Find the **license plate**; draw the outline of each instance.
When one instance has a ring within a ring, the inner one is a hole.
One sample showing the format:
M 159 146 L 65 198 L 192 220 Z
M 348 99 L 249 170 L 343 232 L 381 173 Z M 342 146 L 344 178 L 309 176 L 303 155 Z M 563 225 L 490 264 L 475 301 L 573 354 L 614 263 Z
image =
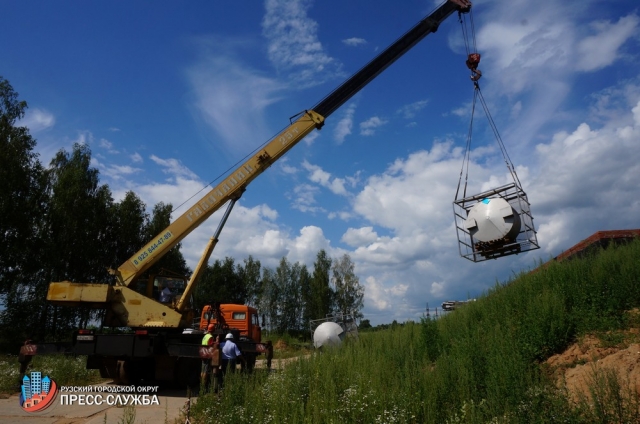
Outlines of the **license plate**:
M 90 341 L 94 340 L 94 336 L 92 335 L 78 335 L 77 338 L 78 341 Z

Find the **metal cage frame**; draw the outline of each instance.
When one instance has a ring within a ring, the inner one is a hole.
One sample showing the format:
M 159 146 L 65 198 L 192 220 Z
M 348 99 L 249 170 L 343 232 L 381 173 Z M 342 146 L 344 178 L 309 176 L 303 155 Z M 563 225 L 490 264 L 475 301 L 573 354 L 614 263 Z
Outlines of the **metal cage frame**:
M 344 314 L 342 313 L 338 313 L 334 314 L 329 314 L 324 318 L 309 321 L 309 325 L 312 342 L 315 330 L 322 324 L 326 322 L 334 322 L 338 324 L 342 327 L 345 332 L 345 337 L 351 337 L 358 338 L 358 327 L 354 318 L 353 314 L 349 313 Z
M 474 195 L 455 200 L 453 206 L 459 250 L 461 256 L 474 262 L 481 262 L 487 260 L 538 249 L 539 246 L 528 199 L 526 193 L 515 182 Z M 502 243 L 496 243 L 489 246 L 481 246 L 473 241 L 473 237 L 464 225 L 471 208 L 483 199 L 501 198 L 508 202 L 520 217 L 521 223 L 521 229 L 514 241 L 506 241 Z

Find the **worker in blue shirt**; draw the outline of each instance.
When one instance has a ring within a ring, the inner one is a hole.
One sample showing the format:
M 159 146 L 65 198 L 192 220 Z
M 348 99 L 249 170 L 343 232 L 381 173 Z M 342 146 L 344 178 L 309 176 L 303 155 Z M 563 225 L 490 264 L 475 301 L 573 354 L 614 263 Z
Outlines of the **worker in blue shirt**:
M 233 340 L 233 333 L 228 333 L 225 338 L 225 342 L 222 348 L 222 374 L 225 375 L 228 367 L 232 373 L 235 372 L 238 360 L 242 360 L 241 352 Z

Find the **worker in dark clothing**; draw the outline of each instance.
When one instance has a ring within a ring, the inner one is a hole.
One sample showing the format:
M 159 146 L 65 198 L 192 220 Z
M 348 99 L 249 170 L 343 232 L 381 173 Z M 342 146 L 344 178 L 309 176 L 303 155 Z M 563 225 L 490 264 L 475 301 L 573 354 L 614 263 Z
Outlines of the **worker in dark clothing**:
M 216 394 L 220 390 L 222 382 L 221 365 L 220 336 L 216 336 L 213 346 L 213 352 L 211 358 L 211 377 L 213 384 L 213 389 Z
M 267 368 L 270 372 L 271 368 L 272 361 L 273 355 L 273 345 L 271 341 L 270 340 L 266 342 L 266 350 L 265 355 L 266 353 Z

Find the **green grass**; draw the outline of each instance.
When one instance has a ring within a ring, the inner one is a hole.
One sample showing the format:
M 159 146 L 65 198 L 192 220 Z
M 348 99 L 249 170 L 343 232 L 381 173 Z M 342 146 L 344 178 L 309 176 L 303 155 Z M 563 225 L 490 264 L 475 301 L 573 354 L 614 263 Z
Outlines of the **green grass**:
M 478 300 L 437 320 L 424 320 L 419 323 L 409 322 L 380 331 L 361 333 L 359 340 L 347 340 L 340 349 L 309 353 L 306 341 L 295 337 L 270 335 L 275 345 L 280 338 L 288 348 L 276 352 L 275 358 L 303 355 L 304 359 L 291 362 L 285 369 L 270 373 L 260 368 L 250 375 L 240 374 L 229 375 L 221 395 L 202 395 L 192 408 L 192 423 L 502 423 L 577 423 L 640 422 L 640 397 L 630 382 L 610 371 L 592 369 L 590 395 L 572 403 L 563 389 L 557 388 L 544 361 L 587 334 L 597 335 L 605 347 L 625 346 L 629 341 L 620 332 L 628 327 L 640 328 L 640 313 L 627 313 L 640 305 L 640 240 L 626 246 L 606 250 L 586 259 L 550 264 L 535 272 L 514 277 L 512 281 L 498 284 Z M 100 382 L 97 371 L 85 370 L 85 357 L 36 356 L 30 368 L 51 376 L 61 385 L 84 385 Z M 15 355 L 0 359 L 0 392 L 12 393 L 19 384 L 18 365 Z
M 75 386 L 94 384 L 104 381 L 100 376 L 98 370 L 86 370 L 86 356 L 81 356 L 75 357 L 62 355 L 40 356 L 35 355 L 26 372 L 35 371 L 42 372 L 43 376 L 46 375 L 55 380 L 58 385 L 77 385 Z M 19 392 L 20 380 L 21 376 L 19 372 L 20 366 L 16 355 L 5 355 L 0 361 L 0 393 L 10 394 Z
M 362 333 L 359 340 L 345 344 L 338 350 L 317 353 L 306 359 L 293 362 L 283 370 L 275 373 L 257 372 L 252 375 L 234 375 L 227 379 L 223 393 L 218 397 L 208 395 L 201 397 L 192 410 L 195 422 L 338 423 L 533 423 L 566 422 L 571 423 L 638 422 L 638 396 L 621 376 L 593 373 L 591 386 L 597 401 L 587 400 L 577 405 L 570 403 L 565 393 L 556 387 L 541 365 L 552 354 L 560 352 L 586 333 L 604 334 L 606 343 L 613 345 L 621 343 L 618 331 L 636 323 L 624 312 L 640 306 L 640 240 L 629 245 L 604 251 L 585 259 L 551 264 L 531 274 L 521 275 L 509 282 L 497 285 L 480 299 L 436 321 L 426 320 L 420 323 L 410 323 L 383 331 Z

